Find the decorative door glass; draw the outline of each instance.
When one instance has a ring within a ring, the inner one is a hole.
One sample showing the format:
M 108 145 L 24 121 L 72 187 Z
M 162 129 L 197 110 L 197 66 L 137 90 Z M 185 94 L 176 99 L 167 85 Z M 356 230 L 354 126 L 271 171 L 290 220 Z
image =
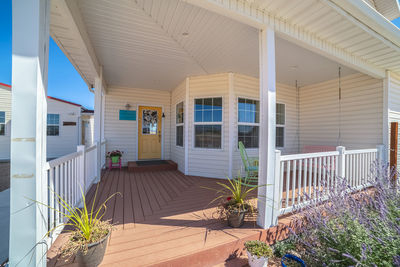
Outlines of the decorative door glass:
M 157 134 L 158 118 L 158 112 L 155 110 L 143 110 L 142 123 L 142 134 L 152 135 L 156 135 Z

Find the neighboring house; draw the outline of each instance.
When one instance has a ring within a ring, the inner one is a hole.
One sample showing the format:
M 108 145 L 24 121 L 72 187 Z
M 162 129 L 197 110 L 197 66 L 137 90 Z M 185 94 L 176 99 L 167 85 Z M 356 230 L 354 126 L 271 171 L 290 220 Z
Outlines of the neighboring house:
M 93 112 L 84 108 L 81 105 L 60 99 L 48 96 L 47 101 L 47 158 L 56 158 L 76 151 L 78 145 L 83 144 L 89 145 L 93 144 Z M 10 160 L 10 155 L 11 118 L 11 86 L 6 84 L 0 84 L 0 160 Z

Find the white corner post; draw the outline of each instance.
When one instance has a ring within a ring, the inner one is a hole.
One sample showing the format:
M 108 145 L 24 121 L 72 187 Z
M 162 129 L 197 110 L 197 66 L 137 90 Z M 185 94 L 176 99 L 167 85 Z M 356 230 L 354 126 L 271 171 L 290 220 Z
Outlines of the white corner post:
M 47 231 L 47 208 L 33 201 L 37 201 L 47 204 L 48 183 L 45 169 L 46 159 L 47 86 L 49 36 L 49 18 L 50 0 L 13 0 L 12 5 L 12 105 L 10 187 L 10 209 L 9 266 L 46 266 L 46 257 L 47 245 L 44 236 Z M 4 241 L 8 237 L 1 237 Z
M 235 125 L 234 120 L 235 122 L 235 107 L 234 109 L 235 102 L 234 81 L 234 74 L 232 73 L 228 73 L 228 85 L 229 91 L 228 96 L 229 94 L 229 126 L 228 124 L 229 132 L 229 138 L 228 159 L 228 174 L 231 179 L 238 173 L 234 174 L 233 173 L 233 154 L 235 150 L 235 144 L 237 144 L 237 142 L 235 142 L 236 138 L 234 126 Z
M 184 174 L 187 175 L 189 174 L 189 115 L 188 117 L 189 109 L 189 101 L 190 79 L 188 76 L 186 79 L 185 92 L 184 113 L 184 155 L 185 163 L 184 170 Z
M 260 90 L 260 124 L 259 159 L 259 175 L 258 182 L 261 186 L 258 190 L 258 206 L 259 214 L 257 220 L 258 225 L 265 229 L 277 224 L 277 210 L 275 210 L 276 204 L 279 200 L 275 198 L 280 185 L 275 183 L 275 146 L 276 124 L 276 79 L 275 56 L 275 35 L 274 30 L 270 28 L 266 28 L 259 31 L 259 62 L 260 66 L 259 70 Z
M 390 147 L 389 141 L 390 137 L 389 134 L 389 102 L 391 82 L 391 78 L 390 71 L 386 71 L 385 76 L 383 80 L 383 110 L 382 115 L 383 113 L 382 124 L 382 143 L 384 147 L 383 161 L 388 164 L 388 160 L 390 151 L 389 149 Z
M 85 151 L 85 145 L 80 145 L 78 146 L 77 147 L 77 152 L 82 152 L 80 156 L 79 155 L 78 166 L 78 174 L 80 178 L 80 185 L 83 192 L 86 193 L 86 173 Z M 83 207 L 83 203 L 81 200 L 80 205 L 80 207 Z
M 100 66 L 100 76 L 95 78 L 95 92 L 94 115 L 94 139 L 96 146 L 97 155 L 96 160 L 96 178 L 94 182 L 97 183 L 101 180 L 101 143 L 103 138 L 102 133 L 104 129 L 102 125 L 102 114 L 103 106 L 102 108 L 103 100 L 103 80 L 102 69 Z
M 338 158 L 337 170 L 337 174 L 338 178 L 343 179 L 347 179 L 349 178 L 344 176 L 346 176 L 346 164 L 345 147 L 343 146 L 337 146 L 336 149 L 339 153 Z M 335 180 L 335 189 L 337 185 L 336 179 Z M 349 181 L 350 180 L 347 180 L 347 184 Z

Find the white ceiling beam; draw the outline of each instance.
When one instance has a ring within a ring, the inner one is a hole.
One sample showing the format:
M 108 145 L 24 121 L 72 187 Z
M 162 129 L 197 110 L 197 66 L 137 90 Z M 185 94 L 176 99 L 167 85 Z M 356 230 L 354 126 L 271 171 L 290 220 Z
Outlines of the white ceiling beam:
M 77 68 L 80 64 L 75 64 L 72 56 L 68 54 L 68 51 L 60 47 L 81 75 L 86 81 L 87 83 L 94 80 L 95 78 L 100 76 L 100 65 L 93 47 L 87 32 L 83 19 L 76 1 L 74 0 L 54 0 L 53 4 L 54 4 L 60 9 L 60 13 L 67 22 L 66 28 L 70 29 L 72 32 L 74 40 L 79 46 L 85 59 L 89 64 L 91 71 L 91 77 L 85 77 L 86 75 Z M 57 38 L 52 32 L 51 34 L 52 36 L 58 44 L 62 43 Z
M 246 24 L 259 29 L 264 29 L 268 26 L 273 28 L 280 36 L 301 46 L 351 68 L 369 75 L 376 78 L 385 78 L 385 70 L 374 65 L 348 52 L 321 38 L 315 33 L 308 32 L 304 28 L 294 25 L 289 22 L 272 16 L 265 11 L 258 9 L 256 5 L 251 3 L 251 1 L 235 0 L 226 0 L 222 1 L 214 0 L 183 0 L 186 2 L 203 8 Z

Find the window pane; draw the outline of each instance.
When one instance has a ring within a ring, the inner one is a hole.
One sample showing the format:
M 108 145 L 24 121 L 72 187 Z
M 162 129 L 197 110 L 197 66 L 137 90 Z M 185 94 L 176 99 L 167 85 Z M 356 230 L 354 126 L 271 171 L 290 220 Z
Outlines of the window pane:
M 213 113 L 213 120 L 211 121 L 216 122 L 221 122 L 222 120 L 222 110 L 214 110 Z
M 255 100 L 239 98 L 238 101 L 238 122 L 246 123 L 259 123 L 259 101 Z
M 59 134 L 59 126 L 56 126 L 51 125 L 47 126 L 47 135 L 50 136 L 58 136 Z
M 203 110 L 203 99 L 195 99 L 195 109 L 196 111 L 201 110 Z
M 157 134 L 158 122 L 158 111 L 156 110 L 145 110 L 144 108 L 142 118 L 142 134 L 148 134 L 155 135 Z
M 204 100 L 204 105 L 203 109 L 206 110 L 212 110 L 212 105 L 213 99 L 211 98 L 207 98 L 205 99 Z
M 0 124 L 0 135 L 5 135 L 5 124 Z
M 222 109 L 222 98 L 213 98 L 213 105 L 214 109 Z
M 276 147 L 284 147 L 284 127 L 276 127 Z
M 256 126 L 239 125 L 238 128 L 238 141 L 244 142 L 243 143 L 246 148 L 258 148 L 259 144 L 259 128 L 260 127 Z
M 195 147 L 200 148 L 221 148 L 221 125 L 195 125 Z
M 209 122 L 213 121 L 212 118 L 212 110 L 207 110 L 203 111 L 203 121 L 205 122 Z
M 179 146 L 183 146 L 183 126 L 177 126 L 176 129 L 176 145 Z
M 182 102 L 176 105 L 176 123 L 183 123 L 184 121 L 184 117 L 183 102 Z
M 286 124 L 285 123 L 285 106 L 286 105 L 282 104 L 277 103 L 276 106 L 276 123 L 282 125 Z
M 47 124 L 50 125 L 58 125 L 59 123 L 59 114 L 47 114 Z
M 195 122 L 218 122 L 222 121 L 222 98 L 207 98 L 203 99 L 195 99 Z
M 0 115 L 0 123 L 5 123 L 5 112 L 2 112 L 1 110 Z

